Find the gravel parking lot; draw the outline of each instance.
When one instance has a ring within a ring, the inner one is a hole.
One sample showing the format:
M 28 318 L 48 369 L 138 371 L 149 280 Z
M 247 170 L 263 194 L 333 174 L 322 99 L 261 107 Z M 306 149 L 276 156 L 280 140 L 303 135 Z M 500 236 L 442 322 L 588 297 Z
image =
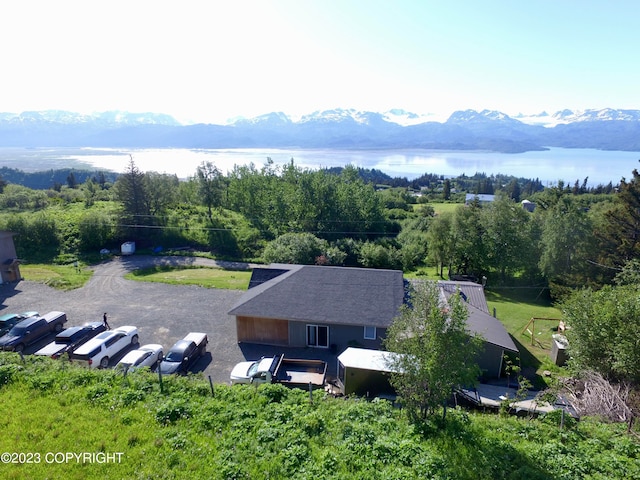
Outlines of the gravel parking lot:
M 66 311 L 68 321 L 65 327 L 79 325 L 89 321 L 101 321 L 103 312 L 107 312 L 109 324 L 113 328 L 124 325 L 133 325 L 139 328 L 140 345 L 148 343 L 158 343 L 163 345 L 166 353 L 173 343 L 192 331 L 200 331 L 208 334 L 209 340 L 208 353 L 191 369 L 211 377 L 215 383 L 227 383 L 233 365 L 246 359 L 253 360 L 265 355 L 280 353 L 282 349 L 256 345 L 238 344 L 236 338 L 235 319 L 226 313 L 243 293 L 242 291 L 210 289 L 194 286 L 177 286 L 126 280 L 122 277 L 127 272 L 154 265 L 196 265 L 247 268 L 247 264 L 232 264 L 194 257 L 158 257 L 133 255 L 113 258 L 93 267 L 94 275 L 84 287 L 66 292 L 56 290 L 41 284 L 28 281 L 0 286 L 0 314 L 36 310 L 41 314 L 54 310 Z M 26 349 L 24 353 L 31 353 L 53 339 L 50 338 Z M 326 352 L 312 352 L 316 358 L 321 358 Z

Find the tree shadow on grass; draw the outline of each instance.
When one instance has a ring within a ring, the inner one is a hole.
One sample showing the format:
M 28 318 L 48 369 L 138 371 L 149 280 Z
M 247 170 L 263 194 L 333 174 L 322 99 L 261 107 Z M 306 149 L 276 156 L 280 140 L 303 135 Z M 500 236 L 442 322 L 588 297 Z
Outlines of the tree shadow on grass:
M 521 371 L 521 374 L 529 380 L 534 388 L 539 389 L 546 388 L 546 384 L 544 380 L 537 372 L 542 363 L 536 356 L 531 353 L 529 349 L 522 344 L 519 340 L 512 336 L 511 337 L 519 351 Z

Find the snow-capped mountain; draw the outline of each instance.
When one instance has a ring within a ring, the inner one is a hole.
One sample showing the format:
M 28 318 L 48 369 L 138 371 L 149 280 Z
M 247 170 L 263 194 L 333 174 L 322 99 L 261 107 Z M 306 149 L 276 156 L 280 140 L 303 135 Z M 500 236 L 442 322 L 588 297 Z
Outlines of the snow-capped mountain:
M 566 124 L 571 123 L 591 121 L 628 121 L 635 122 L 640 121 L 640 110 L 625 110 L 606 108 L 607 109 L 595 110 L 590 109 L 582 111 L 563 110 L 554 114 L 553 118 L 557 120 L 557 123 L 561 123 Z
M 0 113 L 0 123 L 27 124 L 45 123 L 54 124 L 97 124 L 107 126 L 144 125 L 167 125 L 176 126 L 181 125 L 174 118 L 166 114 L 148 113 L 134 113 L 119 111 L 110 111 L 85 114 L 60 110 L 47 110 L 45 111 L 27 111 L 19 114 L 13 113 Z
M 287 147 L 310 148 L 417 148 L 430 149 L 485 150 L 511 153 L 555 147 L 640 151 L 640 110 L 595 109 L 582 111 L 562 110 L 551 115 L 545 112 L 534 115 L 519 114 L 513 117 L 494 110 L 462 110 L 454 112 L 444 121 L 435 121 L 435 117 L 394 109 L 382 113 L 338 108 L 310 113 L 294 119 L 282 112 L 272 112 L 252 118 L 237 119 L 229 125 L 196 124 L 182 125 L 169 115 L 150 113 L 108 112 L 85 114 L 56 110 L 19 113 L 0 113 L 0 147 L 57 147 L 204 148 L 272 148 Z

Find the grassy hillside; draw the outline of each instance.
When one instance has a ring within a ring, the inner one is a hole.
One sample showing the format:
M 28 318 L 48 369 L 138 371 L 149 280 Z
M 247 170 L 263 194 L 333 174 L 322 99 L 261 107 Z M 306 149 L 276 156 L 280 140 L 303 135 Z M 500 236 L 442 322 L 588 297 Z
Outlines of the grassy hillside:
M 538 421 L 451 410 L 444 430 L 428 423 L 419 429 L 407 423 L 404 412 L 385 401 L 375 402 L 327 397 L 320 391 L 310 393 L 278 386 L 236 386 L 216 385 L 213 395 L 208 381 L 199 377 L 164 378 L 162 392 L 156 374 L 137 372 L 124 378 L 111 371 L 95 371 L 78 368 L 64 361 L 27 357 L 23 365 L 17 355 L 3 352 L 0 356 L 0 401 L 5 407 L 0 422 L 0 452 L 23 452 L 31 463 L 10 463 L 6 454 L 0 464 L 0 479 L 66 478 L 77 479 L 271 478 L 320 479 L 324 478 L 399 479 L 415 478 L 462 479 L 640 478 L 640 446 L 624 433 L 624 426 L 603 424 L 593 421 L 567 422 L 561 430 L 557 414 Z

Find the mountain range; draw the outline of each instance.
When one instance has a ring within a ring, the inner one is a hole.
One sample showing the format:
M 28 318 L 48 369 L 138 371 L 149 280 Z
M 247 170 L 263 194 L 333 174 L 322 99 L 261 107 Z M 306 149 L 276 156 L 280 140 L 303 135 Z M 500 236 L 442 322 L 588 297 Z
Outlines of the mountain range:
M 0 147 L 92 147 L 115 148 L 259 148 L 390 149 L 415 148 L 457 150 L 479 150 L 512 153 L 546 149 L 552 147 L 631 151 L 640 151 L 640 110 L 603 109 L 581 111 L 562 110 L 551 115 L 545 112 L 535 115 L 518 115 L 514 117 L 492 110 L 457 110 L 444 122 L 435 121 L 428 115 L 421 115 L 397 109 L 382 113 L 342 109 L 335 109 L 315 112 L 295 119 L 279 111 L 252 118 L 239 118 L 228 124 L 181 124 L 169 115 L 153 113 L 105 112 L 88 115 L 59 110 L 25 112 L 18 114 L 0 112 Z

